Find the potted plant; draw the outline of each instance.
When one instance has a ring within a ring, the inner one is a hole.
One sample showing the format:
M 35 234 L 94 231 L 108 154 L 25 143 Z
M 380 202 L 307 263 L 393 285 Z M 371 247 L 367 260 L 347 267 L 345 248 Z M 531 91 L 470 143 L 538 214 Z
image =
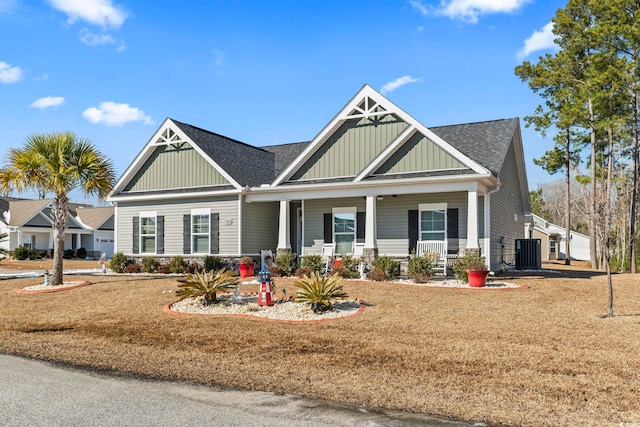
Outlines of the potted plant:
M 487 277 L 490 271 L 488 270 L 484 261 L 471 261 L 467 266 L 467 271 L 468 282 L 469 286 L 474 287 L 483 287 L 486 285 Z
M 487 277 L 489 273 L 487 269 L 484 257 L 480 255 L 480 251 L 477 249 L 467 249 L 462 257 L 456 260 L 453 265 L 453 269 L 456 276 L 461 281 L 469 283 L 470 286 L 477 287 L 481 287 L 485 286 Z
M 238 268 L 241 278 L 250 277 L 254 275 L 254 269 L 255 263 L 251 257 L 247 256 L 240 257 L 238 264 Z

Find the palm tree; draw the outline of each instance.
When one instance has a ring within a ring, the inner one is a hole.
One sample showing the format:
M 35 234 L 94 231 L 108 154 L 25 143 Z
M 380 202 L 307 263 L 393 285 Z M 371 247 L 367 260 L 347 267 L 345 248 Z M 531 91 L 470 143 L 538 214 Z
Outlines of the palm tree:
M 0 233 L 0 242 L 4 242 L 8 237 L 8 233 Z M 2 248 L 0 248 L 0 255 L 4 255 L 6 254 L 6 250 Z M 0 261 L 2 258 L 3 257 L 0 257 Z
M 28 137 L 23 148 L 9 150 L 4 167 L 0 171 L 0 191 L 9 191 L 14 189 L 18 192 L 33 190 L 43 193 L 54 193 L 52 206 L 54 251 L 51 285 L 62 284 L 64 242 L 69 210 L 69 193 L 78 188 L 86 195 L 94 195 L 104 200 L 115 183 L 115 174 L 112 162 L 88 140 L 78 138 L 73 132 L 55 132 L 47 134 L 34 134 Z

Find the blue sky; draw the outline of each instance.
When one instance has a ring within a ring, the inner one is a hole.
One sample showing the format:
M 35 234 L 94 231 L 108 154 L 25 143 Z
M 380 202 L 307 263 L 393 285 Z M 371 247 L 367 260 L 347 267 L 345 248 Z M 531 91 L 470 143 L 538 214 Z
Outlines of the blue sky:
M 35 132 L 70 131 L 90 140 L 113 160 L 119 177 L 167 116 L 258 146 L 311 140 L 366 82 L 428 127 L 530 115 L 541 101 L 512 71 L 524 60 L 534 61 L 554 48 L 550 20 L 567 2 L 551 0 L 414 0 L 349 2 L 341 1 L 244 1 L 36 0 L 0 0 L 0 126 L 2 130 L 0 153 L 4 157 L 8 148 L 22 146 L 27 136 Z M 550 176 L 531 162 L 553 146 L 551 135 L 544 139 L 521 122 L 530 189 L 560 176 Z

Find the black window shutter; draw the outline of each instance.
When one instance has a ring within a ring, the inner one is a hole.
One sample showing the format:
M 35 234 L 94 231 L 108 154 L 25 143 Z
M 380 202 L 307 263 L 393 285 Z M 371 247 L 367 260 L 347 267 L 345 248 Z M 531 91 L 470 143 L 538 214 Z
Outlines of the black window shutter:
M 164 216 L 157 216 L 156 221 L 157 228 L 156 245 L 156 253 L 159 254 L 164 254 Z
M 458 212 L 458 208 L 448 208 L 447 211 L 447 238 L 458 238 L 459 236 Z
M 139 217 L 133 217 L 132 221 L 133 225 L 133 233 L 132 252 L 134 254 L 138 254 L 139 252 Z
M 191 215 L 186 213 L 183 217 L 183 254 L 191 254 Z
M 408 226 L 409 254 L 410 254 L 417 249 L 418 233 L 418 210 L 408 210 Z
M 324 243 L 332 243 L 333 241 L 333 215 L 330 213 L 325 213 L 324 216 Z
M 366 223 L 366 212 L 357 212 L 356 219 L 356 240 L 359 244 L 360 243 L 364 242 L 365 237 Z
M 219 254 L 219 213 L 212 213 L 210 216 L 210 254 Z

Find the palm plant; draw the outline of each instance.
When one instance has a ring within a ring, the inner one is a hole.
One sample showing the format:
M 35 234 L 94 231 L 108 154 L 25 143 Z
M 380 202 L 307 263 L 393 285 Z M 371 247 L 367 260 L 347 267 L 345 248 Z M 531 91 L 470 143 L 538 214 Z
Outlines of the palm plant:
M 8 237 L 8 233 L 0 233 L 0 242 L 5 242 Z M 1 248 L 0 249 L 0 255 L 5 255 L 7 251 L 5 249 Z M 1 260 L 4 257 L 0 257 Z
M 202 297 L 206 305 L 217 302 L 217 292 L 233 289 L 238 283 L 234 271 L 223 268 L 215 272 L 213 271 L 197 272 L 187 275 L 187 281 L 179 285 L 179 290 L 175 293 L 181 298 L 193 297 L 192 298 Z
M 331 309 L 331 303 L 339 299 L 346 298 L 347 294 L 344 292 L 341 284 L 342 278 L 336 274 L 329 276 L 320 275 L 318 272 L 313 272 L 310 277 L 305 275 L 302 279 L 295 281 L 295 284 L 298 289 L 296 300 L 300 302 L 308 304 L 315 313 L 325 311 Z
M 69 193 L 78 188 L 86 195 L 94 195 L 104 200 L 115 183 L 115 172 L 112 162 L 88 140 L 80 139 L 72 132 L 56 132 L 48 134 L 34 134 L 28 137 L 23 148 L 12 148 L 8 152 L 4 167 L 0 171 L 0 192 L 8 192 L 14 189 L 18 192 L 36 190 L 41 197 L 49 193 L 55 194 L 52 203 L 54 252 L 51 285 L 62 284 L 64 243 L 69 209 Z

